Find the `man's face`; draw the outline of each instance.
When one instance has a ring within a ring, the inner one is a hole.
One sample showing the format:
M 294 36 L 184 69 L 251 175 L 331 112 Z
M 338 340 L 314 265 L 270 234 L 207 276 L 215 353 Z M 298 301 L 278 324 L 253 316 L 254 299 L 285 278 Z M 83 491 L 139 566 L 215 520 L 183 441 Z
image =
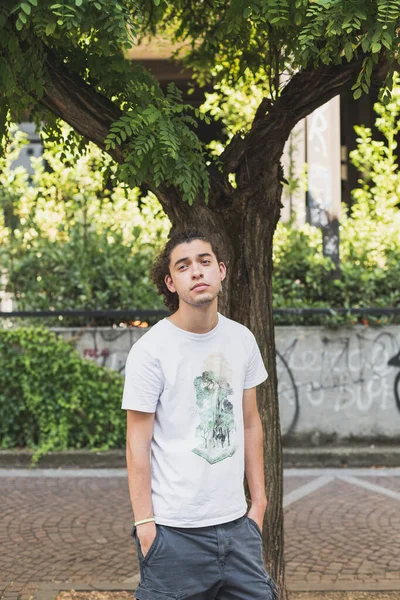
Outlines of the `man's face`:
M 169 267 L 171 275 L 166 275 L 165 282 L 169 290 L 178 294 L 180 301 L 193 306 L 199 306 L 209 304 L 217 297 L 221 287 L 221 283 L 225 278 L 226 272 L 226 268 L 223 262 L 218 263 L 215 255 L 209 243 L 202 240 L 193 240 L 192 242 L 180 244 L 174 248 L 171 254 Z

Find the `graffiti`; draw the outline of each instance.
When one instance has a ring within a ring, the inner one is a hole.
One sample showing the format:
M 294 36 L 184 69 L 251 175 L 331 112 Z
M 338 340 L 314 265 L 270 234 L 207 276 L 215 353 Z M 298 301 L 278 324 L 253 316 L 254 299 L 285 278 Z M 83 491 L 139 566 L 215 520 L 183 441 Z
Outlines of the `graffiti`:
M 296 431 L 303 413 L 308 419 L 318 411 L 322 415 L 332 414 L 332 418 L 336 419 L 335 414 L 342 413 L 350 415 L 389 410 L 393 407 L 391 379 L 391 366 L 400 366 L 399 342 L 395 334 L 385 330 L 372 336 L 370 331 L 353 333 L 346 335 L 323 335 L 317 335 L 308 330 L 304 338 L 292 337 L 285 347 L 277 340 L 277 371 L 282 433 L 286 435 Z M 400 371 L 395 380 L 395 396 L 396 406 L 400 411 Z M 304 428 L 304 420 L 299 427 Z
M 400 413 L 400 371 L 399 371 L 396 376 L 394 383 L 394 392 L 396 403 L 397 408 Z M 389 360 L 388 363 L 389 366 L 394 366 L 400 368 L 400 352 L 399 352 Z
M 326 134 L 328 127 L 328 116 L 327 114 L 328 104 L 324 104 L 312 113 L 308 119 L 310 123 L 308 137 L 309 143 L 313 144 L 316 154 L 320 154 L 324 158 L 328 158 L 328 149 L 326 139 Z
M 340 136 L 333 125 L 339 120 L 339 107 L 340 101 L 338 95 L 309 115 L 306 120 L 308 128 L 307 141 L 308 182 L 307 201 L 307 219 L 311 225 L 322 228 L 323 251 L 324 255 L 331 257 L 336 267 L 336 273 L 339 267 L 339 229 L 338 225 L 340 208 L 341 179 L 340 174 Z
M 400 436 L 400 327 L 393 326 L 376 330 L 370 328 L 342 328 L 336 331 L 322 328 L 276 327 L 276 346 L 278 389 L 282 435 L 301 434 L 314 431 L 360 436 L 381 434 L 395 436 Z M 62 330 L 63 337 L 75 341 L 76 349 L 86 358 L 123 374 L 128 351 L 144 332 L 137 329 L 117 330 L 110 328 L 99 328 L 90 330 Z M 212 447 L 217 454 L 231 448 L 233 427 L 231 423 L 230 404 L 227 390 L 222 386 L 218 393 L 222 394 L 211 430 L 204 427 L 199 433 L 204 439 L 204 448 L 208 453 Z M 229 373 L 225 371 L 224 363 L 214 355 L 212 361 L 204 367 L 202 373 L 212 371 L 229 381 Z M 198 380 L 210 392 L 215 382 Z
M 329 104 L 327 103 L 317 109 L 308 117 L 307 122 L 309 127 L 307 144 L 308 146 L 308 190 L 307 197 L 308 219 L 311 224 L 318 227 L 323 227 L 327 225 L 329 220 L 327 214 L 329 212 L 331 203 L 331 188 L 332 182 L 331 165 L 329 161 L 327 141 L 327 133 L 329 117 Z
M 83 351 L 83 356 L 86 357 L 91 358 L 108 357 L 110 354 L 110 350 L 106 348 L 104 348 L 101 350 L 93 348 L 85 348 Z
M 93 360 L 100 366 L 112 369 L 123 375 L 127 356 L 132 345 L 145 333 L 145 329 L 141 329 L 132 328 L 121 330 L 103 327 L 105 328 L 67 329 L 68 328 L 55 330 L 67 339 L 74 342 L 76 348 L 80 354 L 89 360 Z
M 287 410 L 280 416 L 281 426 L 281 430 L 283 434 L 290 434 L 295 430 L 299 417 L 300 412 L 299 395 L 294 376 L 284 355 L 280 354 L 278 350 L 276 352 L 277 361 L 278 383 L 278 397 L 283 398 L 287 406 Z

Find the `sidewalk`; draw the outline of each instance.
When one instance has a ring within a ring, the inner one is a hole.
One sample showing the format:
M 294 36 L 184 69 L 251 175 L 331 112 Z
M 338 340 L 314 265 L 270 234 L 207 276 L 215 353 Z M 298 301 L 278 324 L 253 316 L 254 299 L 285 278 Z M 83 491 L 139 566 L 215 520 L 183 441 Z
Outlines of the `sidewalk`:
M 397 592 L 378 592 L 374 593 L 368 592 L 289 592 L 289 600 L 399 600 L 400 596 Z M 57 600 L 132 600 L 132 594 L 128 592 L 76 592 L 60 592 Z
M 115 590 L 134 590 L 139 579 L 137 559 L 130 535 L 132 519 L 125 469 L 62 470 L 16 470 L 0 470 L 1 503 L 0 540 L 0 587 L 2 600 L 55 600 L 60 590 L 82 589 Z M 285 536 L 285 552 L 288 589 L 294 592 L 360 591 L 391 592 L 390 598 L 400 599 L 400 469 L 286 469 L 284 478 Z

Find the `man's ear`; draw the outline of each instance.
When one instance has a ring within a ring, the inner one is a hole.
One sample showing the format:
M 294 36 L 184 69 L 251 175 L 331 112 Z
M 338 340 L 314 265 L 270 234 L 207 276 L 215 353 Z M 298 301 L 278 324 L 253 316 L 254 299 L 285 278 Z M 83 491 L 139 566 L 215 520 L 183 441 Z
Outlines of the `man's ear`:
M 170 292 L 175 293 L 176 291 L 176 290 L 171 277 L 169 274 L 167 274 L 164 279 L 164 281 L 167 287 Z
M 226 277 L 226 267 L 224 263 L 222 262 L 219 263 L 219 268 L 221 276 L 221 283 Z

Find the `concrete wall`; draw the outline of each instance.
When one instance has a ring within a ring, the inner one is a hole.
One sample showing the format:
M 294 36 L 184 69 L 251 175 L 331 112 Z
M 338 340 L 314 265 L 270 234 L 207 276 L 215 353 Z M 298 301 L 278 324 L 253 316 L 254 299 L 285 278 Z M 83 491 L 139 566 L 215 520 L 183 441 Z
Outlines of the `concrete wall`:
M 351 328 L 330 329 L 321 327 L 276 327 L 277 365 L 282 432 L 287 440 L 311 442 L 316 445 L 333 440 L 400 441 L 400 326 L 381 328 L 356 326 Z M 147 329 L 117 329 L 107 328 L 85 329 L 60 329 L 53 329 L 67 339 L 75 338 L 78 349 L 82 356 L 123 373 L 126 357 L 132 345 Z
M 350 328 L 330 329 L 320 327 L 276 327 L 277 362 L 282 430 L 297 438 L 306 437 L 316 444 L 331 439 L 400 440 L 400 327 L 396 326 L 379 329 L 359 326 Z

